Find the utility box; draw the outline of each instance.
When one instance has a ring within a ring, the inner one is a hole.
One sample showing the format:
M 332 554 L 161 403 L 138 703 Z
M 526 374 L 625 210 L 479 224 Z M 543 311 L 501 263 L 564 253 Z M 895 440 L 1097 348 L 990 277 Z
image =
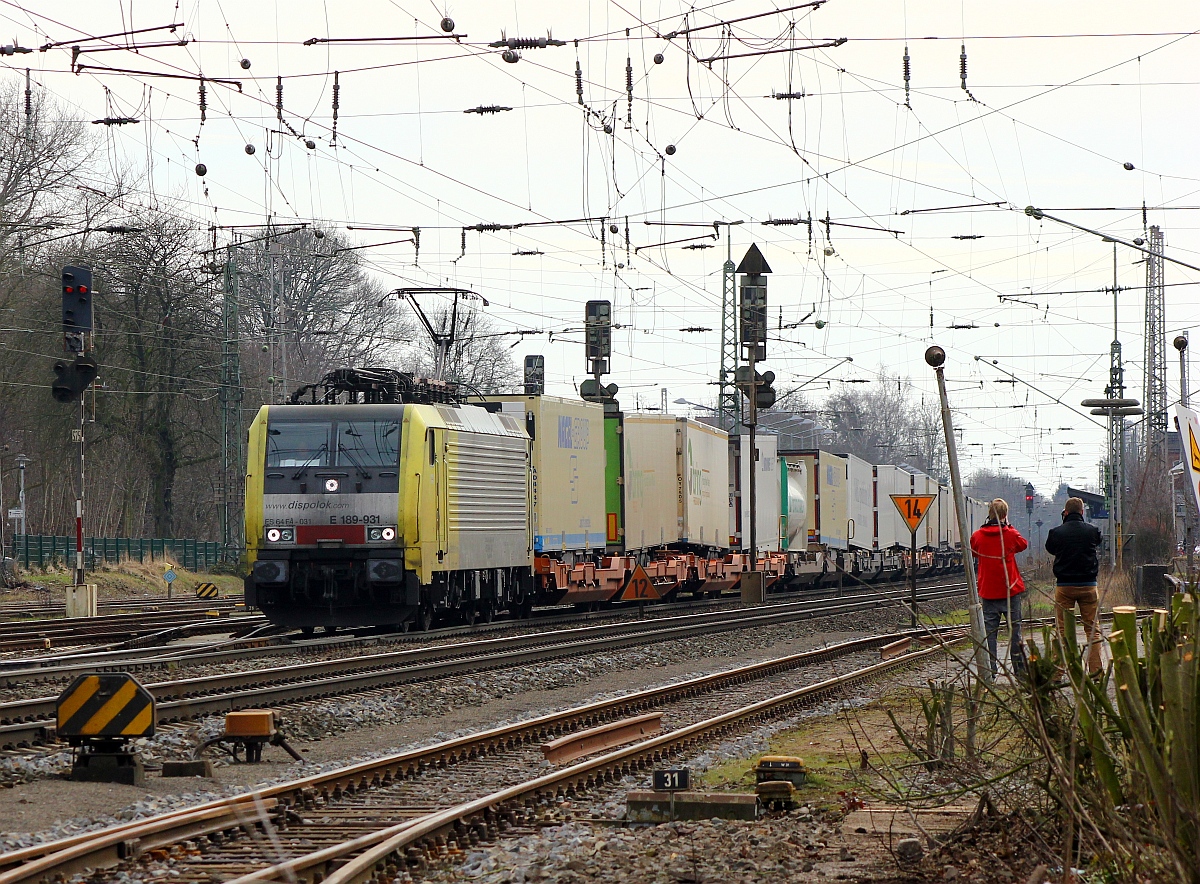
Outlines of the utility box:
M 1171 565 L 1147 564 L 1137 567 L 1135 594 L 1135 602 L 1138 607 L 1147 607 L 1165 609 L 1170 608 L 1170 597 L 1173 591 L 1173 587 L 1165 576 L 1171 571 Z
M 84 584 L 86 585 L 67 586 L 66 591 L 66 606 L 65 617 L 70 618 L 96 617 L 98 612 L 98 586 L 94 584 Z

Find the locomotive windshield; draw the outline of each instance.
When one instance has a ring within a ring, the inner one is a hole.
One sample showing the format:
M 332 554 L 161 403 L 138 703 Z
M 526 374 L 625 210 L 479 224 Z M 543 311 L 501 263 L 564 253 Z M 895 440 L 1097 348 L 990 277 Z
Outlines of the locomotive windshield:
M 399 462 L 400 436 L 400 422 L 392 420 L 345 420 L 333 422 L 271 421 L 267 433 L 267 467 L 319 468 L 332 466 L 365 467 L 396 466 Z

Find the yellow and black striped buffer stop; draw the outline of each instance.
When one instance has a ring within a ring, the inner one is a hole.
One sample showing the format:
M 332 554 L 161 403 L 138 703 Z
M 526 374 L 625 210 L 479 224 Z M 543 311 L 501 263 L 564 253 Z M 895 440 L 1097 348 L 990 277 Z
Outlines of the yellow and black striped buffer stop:
M 69 739 L 87 737 L 116 739 L 149 736 L 154 735 L 156 719 L 154 698 L 136 679 L 125 673 L 82 674 L 58 697 L 56 713 L 56 729 L 58 736 Z
M 196 589 L 196 597 L 203 599 L 219 598 L 219 589 L 215 583 L 207 582 L 203 582 L 198 585 Z

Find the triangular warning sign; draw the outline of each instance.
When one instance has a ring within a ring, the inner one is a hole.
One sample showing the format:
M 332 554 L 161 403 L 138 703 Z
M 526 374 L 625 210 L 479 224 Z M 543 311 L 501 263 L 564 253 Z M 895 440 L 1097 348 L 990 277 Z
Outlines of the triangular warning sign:
M 639 564 L 635 569 L 626 586 L 619 598 L 622 601 L 644 601 L 661 599 L 661 595 L 641 565 Z
M 906 495 L 892 494 L 890 496 L 897 509 L 909 528 L 910 532 L 915 532 L 927 514 L 931 503 L 936 499 L 936 495 Z

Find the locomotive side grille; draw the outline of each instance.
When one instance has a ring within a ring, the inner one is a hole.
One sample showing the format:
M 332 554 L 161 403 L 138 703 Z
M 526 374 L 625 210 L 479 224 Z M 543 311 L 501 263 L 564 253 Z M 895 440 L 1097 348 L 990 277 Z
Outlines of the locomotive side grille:
M 512 437 L 459 433 L 457 440 L 450 445 L 447 454 L 448 485 L 447 496 L 449 530 L 460 532 L 485 532 L 506 531 L 525 532 L 527 515 L 526 482 L 526 440 Z

